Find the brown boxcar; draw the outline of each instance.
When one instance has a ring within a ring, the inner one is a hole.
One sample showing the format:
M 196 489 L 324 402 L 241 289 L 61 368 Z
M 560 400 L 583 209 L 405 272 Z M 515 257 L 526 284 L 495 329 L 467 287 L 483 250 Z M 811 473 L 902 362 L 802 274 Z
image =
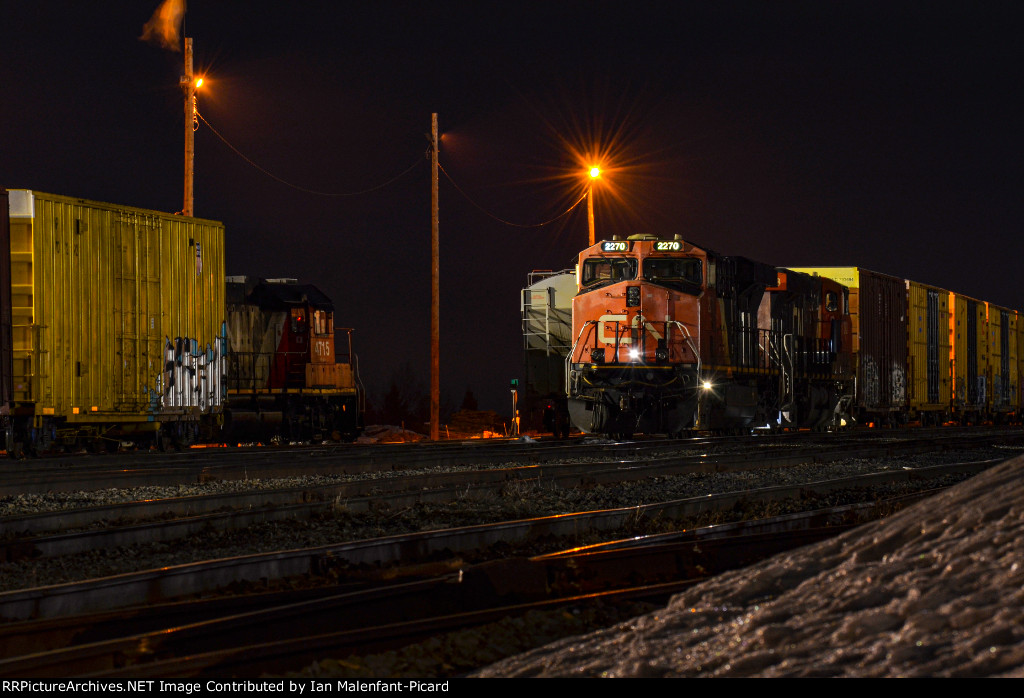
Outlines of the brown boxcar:
M 218 222 L 25 190 L 9 190 L 13 358 L 12 417 L 15 443 L 24 448 L 44 448 L 55 441 L 64 445 L 116 445 L 122 439 L 158 438 L 157 443 L 186 442 L 202 437 L 204 428 L 216 426 L 224 395 L 226 339 L 224 321 L 224 226 Z
M 907 295 L 905 283 L 903 279 L 856 267 L 792 267 L 797 271 L 817 274 L 836 280 L 850 289 L 850 305 L 857 378 L 856 405 L 861 423 L 894 423 L 904 421 L 907 415 L 908 373 L 907 348 Z

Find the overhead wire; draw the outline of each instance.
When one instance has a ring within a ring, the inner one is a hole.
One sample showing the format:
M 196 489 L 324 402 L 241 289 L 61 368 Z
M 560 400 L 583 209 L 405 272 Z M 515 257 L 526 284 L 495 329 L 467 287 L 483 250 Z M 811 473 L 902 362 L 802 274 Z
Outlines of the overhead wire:
M 410 166 L 395 176 L 376 186 L 353 192 L 324 192 L 294 184 L 278 176 L 256 163 L 242 152 L 223 136 L 199 111 L 195 110 L 193 114 L 206 125 L 216 137 L 237 155 L 255 169 L 274 180 L 286 186 L 309 194 L 328 197 L 347 197 L 365 194 L 385 188 L 403 177 L 421 164 L 423 159 L 420 155 Z M 567 209 L 551 219 L 538 223 L 519 223 L 502 218 L 489 211 L 479 204 L 463 190 L 439 162 L 438 167 L 448 180 L 463 197 L 484 214 L 505 225 L 522 228 L 538 228 L 553 223 L 572 212 L 586 197 L 589 190 L 585 190 L 581 196 Z
M 565 211 L 551 219 L 540 223 L 530 224 L 523 224 L 509 221 L 493 214 L 474 201 L 454 180 L 439 162 L 438 164 L 439 168 L 459 193 L 463 195 L 472 205 L 488 216 L 506 225 L 523 228 L 535 228 L 544 226 L 552 223 L 562 218 L 575 209 L 586 197 L 589 190 L 585 191 L 581 197 Z
M 195 115 L 229 148 L 250 165 L 262 173 L 280 183 L 297 190 L 314 195 L 329 197 L 348 197 L 362 195 L 382 189 L 392 184 L 416 168 L 423 160 L 422 156 L 417 156 L 416 161 L 402 172 L 383 183 L 370 188 L 358 191 L 337 193 L 319 191 L 294 184 L 270 172 L 253 161 L 232 144 L 222 135 L 196 110 Z

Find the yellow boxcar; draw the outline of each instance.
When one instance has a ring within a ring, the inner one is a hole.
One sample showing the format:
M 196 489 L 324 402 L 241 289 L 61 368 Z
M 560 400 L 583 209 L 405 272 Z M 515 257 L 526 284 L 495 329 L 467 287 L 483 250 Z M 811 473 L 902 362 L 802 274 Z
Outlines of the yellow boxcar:
M 940 424 L 945 421 L 952 399 L 950 308 L 950 291 L 906 280 L 908 302 L 908 354 L 909 384 L 908 405 L 911 411 L 911 420 L 916 416 L 924 424 Z
M 988 405 L 994 419 L 1001 422 L 1007 421 L 1017 408 L 1019 388 L 1018 355 L 1017 337 L 1018 333 L 1018 316 L 1016 311 L 988 304 L 988 353 L 989 357 L 988 376 L 988 385 L 992 387 Z
M 1020 382 L 1022 377 L 1024 377 L 1024 317 L 1021 313 L 1017 313 L 1017 331 L 1014 338 L 1016 345 L 1016 355 L 1017 359 L 1016 363 L 1018 380 L 1018 385 L 1016 409 L 1017 422 L 1024 421 L 1024 390 L 1020 389 Z
M 988 316 L 986 303 L 957 293 L 952 293 L 950 318 L 952 339 L 951 368 L 953 379 L 953 391 L 952 410 L 954 418 L 962 422 L 977 422 L 984 418 L 989 405 L 989 343 L 987 339 L 987 324 Z
M 174 439 L 197 435 L 201 424 L 223 404 L 226 343 L 224 295 L 224 226 L 218 222 L 23 190 L 9 190 L 13 350 L 13 410 L 16 441 L 43 448 L 53 441 L 81 444 L 83 439 L 109 443 L 127 433 L 173 431 Z
M 1024 316 L 1019 311 L 1017 314 L 1017 331 L 1011 341 L 1017 345 L 1017 393 L 1016 412 L 1017 422 L 1021 422 L 1024 417 L 1024 390 L 1021 390 L 1021 379 L 1024 378 Z

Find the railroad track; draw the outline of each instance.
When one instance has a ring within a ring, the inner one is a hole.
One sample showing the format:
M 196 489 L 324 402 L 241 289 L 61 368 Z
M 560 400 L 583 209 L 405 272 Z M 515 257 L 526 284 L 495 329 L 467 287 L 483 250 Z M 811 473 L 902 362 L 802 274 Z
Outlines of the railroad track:
M 707 492 L 699 496 L 602 510 L 413 533 L 258 555 L 237 555 L 227 559 L 205 561 L 40 588 L 22 589 L 0 594 L 0 616 L 12 622 L 5 626 L 16 635 L 0 636 L 0 647 L 18 636 L 1 654 L 24 653 L 33 646 L 28 637 L 46 637 L 45 625 L 50 623 L 62 646 L 103 635 L 101 621 L 78 627 L 68 616 L 88 610 L 102 617 L 118 618 L 124 630 L 114 639 L 168 629 L 166 622 L 150 619 L 153 628 L 134 621 L 159 608 L 173 608 L 177 616 L 172 625 L 188 626 L 190 617 L 209 630 L 209 621 L 229 610 L 228 616 L 263 611 L 252 590 L 262 588 L 264 600 L 272 598 L 265 588 L 298 584 L 304 588 L 281 597 L 273 607 L 317 601 L 325 595 L 356 598 L 368 584 L 379 588 L 381 578 L 429 572 L 429 564 L 409 572 L 409 563 L 447 558 L 434 563 L 449 571 L 458 566 L 464 577 L 470 561 L 485 556 L 526 555 L 541 548 L 574 547 L 596 540 L 618 538 L 673 522 L 691 528 L 698 520 L 716 517 L 715 512 L 728 511 L 731 517 L 752 515 L 759 501 L 764 511 L 774 508 L 765 502 L 802 500 L 805 507 L 830 493 L 860 491 L 860 495 L 902 479 L 918 481 L 913 487 L 921 490 L 936 478 L 963 477 L 1013 454 L 1007 449 L 1005 457 L 989 462 L 936 468 L 892 469 L 865 477 L 848 477 L 813 483 L 806 481 L 768 488 L 738 488 L 733 492 Z M 654 481 L 661 487 L 682 473 L 691 473 L 682 480 L 700 477 L 692 473 L 719 473 L 750 468 L 753 454 L 766 459 L 765 466 L 784 474 L 790 463 L 807 458 L 791 440 L 761 441 L 744 453 L 726 439 L 699 444 L 702 453 L 679 456 L 679 444 L 658 444 L 649 449 L 630 444 L 611 444 L 613 460 L 600 464 L 596 461 L 509 467 L 462 473 L 422 473 L 408 477 L 399 471 L 393 478 L 397 492 L 363 492 L 296 488 L 286 496 L 310 498 L 316 490 L 318 500 L 298 502 L 296 508 L 363 506 L 392 517 L 403 508 L 418 507 L 426 500 L 456 501 L 455 510 L 472 499 L 503 488 L 522 489 L 521 496 L 530 500 L 549 490 L 599 491 L 599 482 Z M 862 442 L 865 453 L 891 458 L 929 447 L 952 451 L 995 439 L 1011 448 L 1020 448 L 1015 430 L 985 437 L 944 434 L 952 438 L 941 444 L 934 437 L 896 440 L 873 435 L 830 444 L 842 451 L 834 456 L 851 456 L 854 442 Z M 34 668 L 13 657 L 0 666 L 0 674 L 14 676 L 70 675 L 71 667 L 81 667 L 82 676 L 94 672 L 137 672 L 157 655 L 140 657 L 138 664 L 84 660 L 83 664 L 68 663 L 72 655 L 50 655 L 55 674 L 48 674 L 45 662 Z M 13 535 L 28 519 L 0 519 L 0 529 L 9 544 L 34 545 L 34 554 L 42 554 L 41 537 L 31 542 L 24 534 Z M 224 638 L 205 659 L 220 672 L 230 666 L 233 642 Z M 424 636 L 463 622 L 447 616 L 436 625 L 429 619 L 417 620 L 416 632 Z M 233 589 L 251 592 L 238 597 L 225 596 L 185 605 L 171 600 Z M 379 645 L 415 640 L 397 626 L 380 629 Z M 257 509 L 256 503 L 210 499 L 204 504 L 212 509 L 228 506 Z M 591 608 L 594 603 L 607 604 L 612 596 L 593 596 L 589 593 L 569 601 Z M 366 624 L 343 631 L 350 641 L 369 642 Z M 618 589 L 600 592 L 637 601 L 649 592 Z M 51 516 L 51 524 L 39 524 L 38 531 L 45 531 L 55 521 L 67 524 L 69 513 L 39 515 L 37 522 Z M 817 443 L 812 460 L 819 463 L 830 460 L 829 449 Z M 501 608 L 480 609 L 473 623 L 483 622 L 488 613 L 502 618 Z M 563 597 L 530 600 L 542 608 L 565 601 Z M 266 658 L 279 650 L 269 647 L 251 651 Z M 121 518 L 153 515 L 139 503 L 136 513 Z M 76 512 L 109 521 L 112 513 Z M 279 501 L 259 514 L 289 506 Z M 371 487 L 365 484 L 334 483 L 338 486 Z M 200 670 L 181 667 L 182 676 Z M 194 508 L 197 498 L 181 498 Z M 155 676 L 172 667 L 153 668 Z M 654 595 L 657 582 L 651 582 L 649 593 Z M 318 641 L 308 641 L 307 647 L 318 648 Z M 507 567 L 501 577 L 514 578 Z M 294 657 L 281 664 L 294 667 Z M 215 515 L 240 516 L 239 511 Z M 677 576 L 675 583 L 686 583 L 686 578 Z M 389 625 L 371 622 L 373 628 Z M 282 658 L 294 651 L 283 649 Z
M 306 520 L 341 509 L 352 512 L 409 507 L 426 502 L 437 504 L 498 495 L 512 483 L 526 481 L 537 487 L 575 488 L 697 473 L 738 471 L 752 468 L 748 453 L 717 455 L 650 455 L 638 458 L 588 462 L 434 472 L 287 487 L 137 501 L 0 518 L 0 561 L 66 555 L 88 550 L 179 539 L 208 530 L 231 531 L 270 521 Z M 888 456 L 934 448 L 935 441 L 915 439 L 891 443 L 841 444 L 786 449 L 784 453 L 757 454 L 757 467 L 767 468 L 826 462 L 836 458 Z M 953 444 L 943 444 L 944 449 L 975 442 L 977 436 L 957 436 Z
M 637 615 L 637 603 L 661 604 L 671 595 L 708 576 L 751 563 L 775 553 L 829 537 L 900 506 L 902 501 L 830 508 L 802 514 L 608 543 L 528 558 L 515 558 L 452 569 L 439 565 L 401 570 L 395 574 L 427 578 L 362 589 L 297 591 L 222 601 L 202 601 L 142 607 L 116 614 L 104 613 L 56 622 L 17 623 L 1 629 L 0 642 L 5 652 L 20 654 L 0 662 L 0 676 L 63 677 L 249 677 L 295 671 L 325 657 L 340 657 L 348 667 L 358 667 L 366 654 L 391 650 L 423 639 L 533 613 L 554 613 L 554 618 L 573 618 L 565 610 L 604 608 L 605 620 L 619 618 L 610 608 Z M 253 637 L 274 637 L 274 641 L 253 644 Z M 568 631 L 580 631 L 570 622 Z
M 733 492 L 605 510 L 549 516 L 347 542 L 312 548 L 239 556 L 111 576 L 106 578 L 0 593 L 0 618 L 7 620 L 56 617 L 85 610 L 100 611 L 140 604 L 165 602 L 175 598 L 214 592 L 232 585 L 305 576 L 343 575 L 351 567 L 392 565 L 433 559 L 440 554 L 470 554 L 498 545 L 519 545 L 547 537 L 568 540 L 582 540 L 592 533 L 637 530 L 644 521 L 682 519 L 712 512 L 728 511 L 746 502 L 771 502 L 845 490 L 870 488 L 895 482 L 924 481 L 951 474 L 970 475 L 1000 462 L 999 460 L 874 473 L 854 477 Z
M 204 448 L 181 453 L 144 452 L 96 455 L 67 455 L 27 461 L 0 460 L 0 497 L 55 492 L 71 492 L 104 488 L 117 488 L 322 475 L 356 475 L 423 468 L 498 467 L 507 465 L 554 463 L 569 460 L 635 460 L 691 453 L 716 454 L 732 452 L 754 453 L 774 447 L 836 449 L 858 446 L 937 441 L 952 443 L 1020 436 L 1020 429 L 994 427 L 967 429 L 939 428 L 895 431 L 854 430 L 832 434 L 788 433 L 738 437 L 699 437 L 677 440 L 655 439 L 619 442 L 596 438 L 576 438 L 570 441 L 512 441 L 480 440 L 392 445 L 338 445 L 285 448 Z

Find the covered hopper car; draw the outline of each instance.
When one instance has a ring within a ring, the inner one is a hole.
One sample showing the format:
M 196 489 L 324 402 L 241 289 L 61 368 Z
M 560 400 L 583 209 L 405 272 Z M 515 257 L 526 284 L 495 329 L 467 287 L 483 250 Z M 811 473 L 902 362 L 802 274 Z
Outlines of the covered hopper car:
M 576 292 L 575 273 L 571 270 L 559 271 L 534 271 L 529 274 L 527 287 L 522 289 L 520 301 L 523 341 L 525 378 L 518 404 L 521 429 L 548 432 L 559 438 L 568 438 L 570 431 L 570 421 L 565 391 L 565 360 L 572 342 L 572 299 Z

